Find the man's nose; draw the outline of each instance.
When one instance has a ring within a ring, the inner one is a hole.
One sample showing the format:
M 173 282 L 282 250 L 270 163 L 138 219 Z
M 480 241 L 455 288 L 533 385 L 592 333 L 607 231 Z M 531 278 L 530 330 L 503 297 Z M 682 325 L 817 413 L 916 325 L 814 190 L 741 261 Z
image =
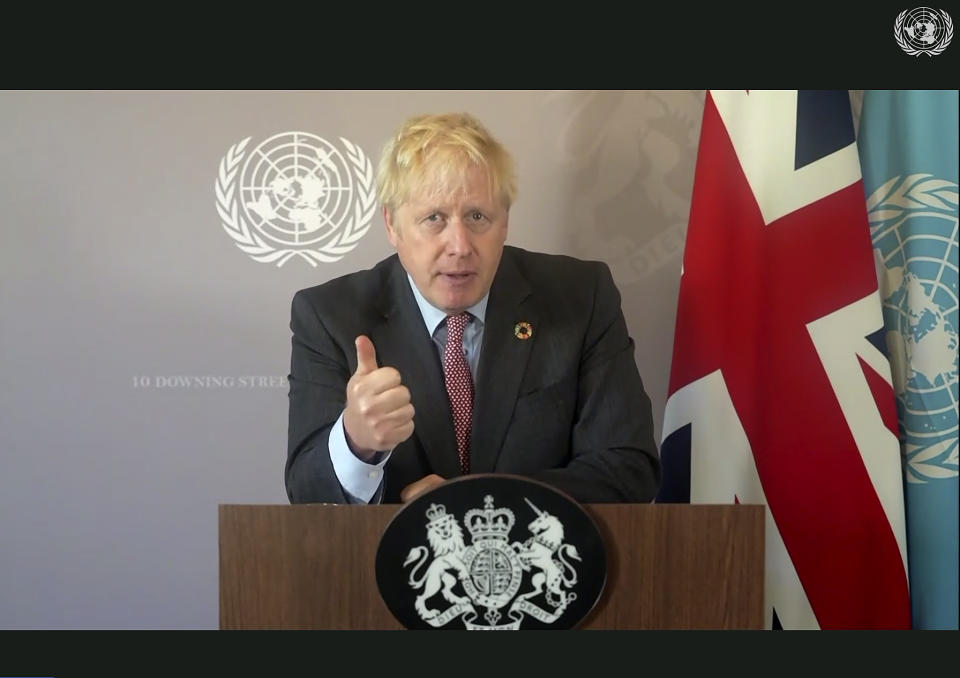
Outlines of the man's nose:
M 447 253 L 459 256 L 463 256 L 469 254 L 472 249 L 471 234 L 461 218 L 454 218 L 448 223 L 446 249 Z

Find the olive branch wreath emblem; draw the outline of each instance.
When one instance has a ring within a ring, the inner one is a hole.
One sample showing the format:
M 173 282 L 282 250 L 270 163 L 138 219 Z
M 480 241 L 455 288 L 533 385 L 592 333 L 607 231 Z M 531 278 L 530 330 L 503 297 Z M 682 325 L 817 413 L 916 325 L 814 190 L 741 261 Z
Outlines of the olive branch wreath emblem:
M 356 247 L 359 241 L 369 230 L 376 205 L 373 169 L 372 164 L 360 147 L 343 138 L 339 138 L 346 149 L 346 157 L 352 168 L 358 187 L 358 199 L 354 202 L 353 211 L 345 227 L 337 237 L 318 248 L 310 249 L 275 248 L 269 244 L 240 217 L 237 185 L 237 176 L 246 154 L 246 147 L 252 137 L 248 137 L 230 147 L 220 162 L 215 184 L 216 206 L 223 227 L 238 247 L 256 261 L 263 263 L 275 263 L 279 267 L 294 257 L 301 257 L 314 267 L 321 263 L 335 263 Z
M 907 176 L 895 176 L 874 191 L 867 199 L 866 206 L 872 231 L 889 227 L 897 228 L 911 216 L 932 216 L 955 219 L 958 202 L 957 183 L 936 178 L 932 175 L 920 173 Z M 945 439 L 926 445 L 906 443 L 904 447 L 905 462 L 912 472 L 907 477 L 909 483 L 922 483 L 938 478 L 948 478 L 956 475 L 949 459 L 939 464 L 935 461 L 953 447 L 952 464 L 956 464 L 955 440 Z M 881 296 L 890 292 L 881 288 Z
M 903 23 L 909 11 L 905 10 L 897 16 L 895 23 L 895 38 L 899 46 L 909 55 L 916 56 L 923 54 L 930 56 L 938 55 L 943 52 L 950 43 L 953 36 L 953 25 L 952 20 L 949 14 L 943 10 L 939 10 L 940 15 L 944 21 L 944 34 L 939 45 L 928 50 L 916 49 L 912 47 L 903 37 Z

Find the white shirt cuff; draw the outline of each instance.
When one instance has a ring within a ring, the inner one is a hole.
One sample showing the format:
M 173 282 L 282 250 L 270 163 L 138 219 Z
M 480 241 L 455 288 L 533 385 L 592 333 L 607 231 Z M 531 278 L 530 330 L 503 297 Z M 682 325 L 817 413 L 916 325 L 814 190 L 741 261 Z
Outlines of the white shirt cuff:
M 331 429 L 328 441 L 328 448 L 333 467 L 340 485 L 348 496 L 357 503 L 370 503 L 382 482 L 384 472 L 383 468 L 390 456 L 389 452 L 381 454 L 377 464 L 369 464 L 359 459 L 350 449 L 346 439 L 343 424 L 343 412 Z

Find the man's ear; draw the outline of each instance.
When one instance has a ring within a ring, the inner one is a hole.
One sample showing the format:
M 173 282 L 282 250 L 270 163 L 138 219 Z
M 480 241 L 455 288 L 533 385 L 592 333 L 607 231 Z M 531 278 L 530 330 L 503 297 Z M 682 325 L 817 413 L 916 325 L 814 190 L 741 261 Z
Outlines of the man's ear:
M 386 225 L 386 231 L 388 239 L 391 245 L 396 249 L 399 238 L 392 212 L 388 207 L 384 206 L 382 210 L 384 221 Z

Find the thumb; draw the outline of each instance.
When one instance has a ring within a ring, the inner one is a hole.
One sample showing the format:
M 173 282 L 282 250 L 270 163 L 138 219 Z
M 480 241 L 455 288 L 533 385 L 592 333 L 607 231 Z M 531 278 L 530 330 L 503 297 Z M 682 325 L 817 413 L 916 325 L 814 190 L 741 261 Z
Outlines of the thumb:
M 371 340 L 363 334 L 354 339 L 357 352 L 357 368 L 354 374 L 363 376 L 372 372 L 378 369 L 375 349 Z

